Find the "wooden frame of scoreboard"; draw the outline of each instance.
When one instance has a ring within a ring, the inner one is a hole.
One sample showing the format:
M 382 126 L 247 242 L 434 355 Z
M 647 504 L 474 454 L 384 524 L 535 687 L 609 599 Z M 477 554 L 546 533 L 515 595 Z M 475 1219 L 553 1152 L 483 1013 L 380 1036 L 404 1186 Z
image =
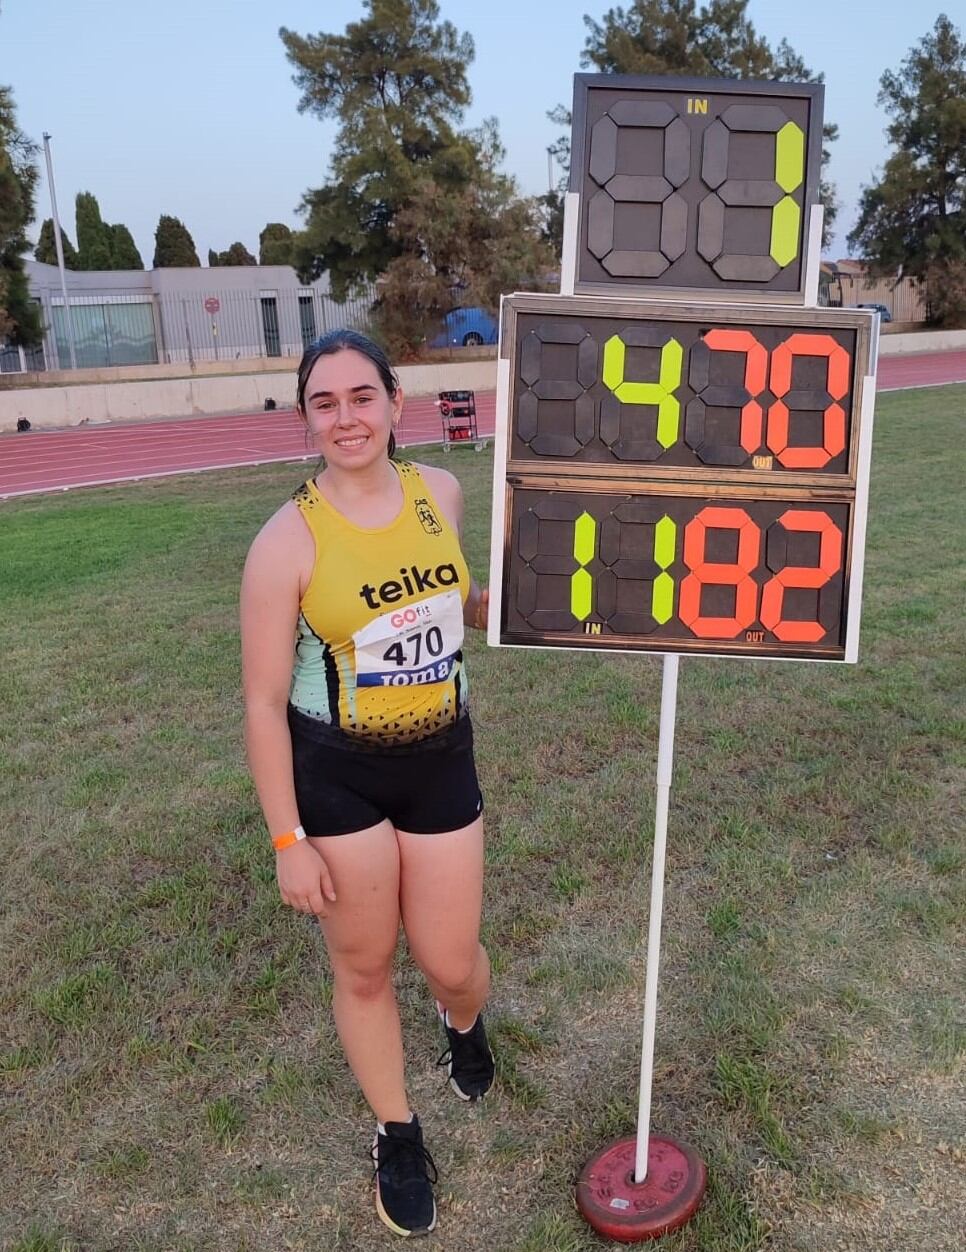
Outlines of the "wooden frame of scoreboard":
M 857 656 L 878 326 L 871 312 L 804 306 L 817 264 L 817 192 L 821 153 L 822 89 L 819 85 L 576 75 L 572 167 L 565 233 L 564 294 L 505 296 L 501 316 L 488 640 L 491 644 L 854 662 Z

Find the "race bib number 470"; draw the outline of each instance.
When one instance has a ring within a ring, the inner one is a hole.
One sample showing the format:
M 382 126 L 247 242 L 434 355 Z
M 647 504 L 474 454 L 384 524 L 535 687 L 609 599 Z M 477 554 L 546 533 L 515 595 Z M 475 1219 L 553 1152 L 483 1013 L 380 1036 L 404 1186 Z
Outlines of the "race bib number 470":
M 451 590 L 399 609 L 383 614 L 354 635 L 357 686 L 395 686 L 445 682 L 451 674 L 464 637 L 463 608 L 459 591 Z

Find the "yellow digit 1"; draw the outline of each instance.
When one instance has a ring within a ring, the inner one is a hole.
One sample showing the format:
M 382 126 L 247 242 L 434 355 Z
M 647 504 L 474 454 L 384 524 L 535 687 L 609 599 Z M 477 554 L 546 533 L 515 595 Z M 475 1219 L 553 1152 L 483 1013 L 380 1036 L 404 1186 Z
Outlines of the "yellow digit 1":
M 776 132 L 775 180 L 785 195 L 772 208 L 770 255 L 780 266 L 786 266 L 797 256 L 801 213 L 798 205 L 790 194 L 800 186 L 804 175 L 804 133 L 799 126 L 789 121 Z
M 591 614 L 593 595 L 593 582 L 591 574 L 585 567 L 594 558 L 596 543 L 596 522 L 590 514 L 585 511 L 575 520 L 574 531 L 574 557 L 578 562 L 580 568 L 571 576 L 571 611 L 578 621 L 583 621 Z
M 652 617 L 660 624 L 665 624 L 671 617 L 673 613 L 674 582 L 672 576 L 667 572 L 674 562 L 676 541 L 676 523 L 666 514 L 656 523 L 654 539 L 654 559 L 662 572 L 655 578 L 652 589 Z
M 683 349 L 676 339 L 670 338 L 661 348 L 659 380 L 655 382 L 624 381 L 626 345 L 621 336 L 614 334 L 604 345 L 602 380 L 622 404 L 655 404 L 658 408 L 656 440 L 666 450 L 678 440 L 680 421 L 680 402 L 673 393 L 682 381 Z

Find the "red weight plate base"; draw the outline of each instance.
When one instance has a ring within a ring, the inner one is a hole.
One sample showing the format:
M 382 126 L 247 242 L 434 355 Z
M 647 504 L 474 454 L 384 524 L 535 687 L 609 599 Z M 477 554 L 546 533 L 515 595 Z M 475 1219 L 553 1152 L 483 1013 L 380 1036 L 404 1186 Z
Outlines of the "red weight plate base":
M 704 1163 L 690 1145 L 664 1137 L 652 1135 L 649 1139 L 647 1176 L 640 1185 L 634 1181 L 636 1137 L 619 1139 L 602 1149 L 584 1167 L 577 1182 L 577 1204 L 585 1219 L 598 1233 L 621 1242 L 640 1242 L 659 1237 L 684 1225 L 698 1209 L 706 1187 L 707 1173 Z

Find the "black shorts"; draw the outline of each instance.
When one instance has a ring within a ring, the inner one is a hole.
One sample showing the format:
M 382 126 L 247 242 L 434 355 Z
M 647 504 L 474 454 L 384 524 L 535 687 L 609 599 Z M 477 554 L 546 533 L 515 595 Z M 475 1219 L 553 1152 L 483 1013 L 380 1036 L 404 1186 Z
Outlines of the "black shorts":
M 386 818 L 399 830 L 422 834 L 449 832 L 469 825 L 482 813 L 483 801 L 475 769 L 472 726 L 468 714 L 443 731 L 411 744 L 383 747 L 354 743 L 349 735 L 303 713 L 289 705 L 288 718 L 292 741 L 294 779 L 299 819 L 308 836 L 335 836 L 372 827 Z

